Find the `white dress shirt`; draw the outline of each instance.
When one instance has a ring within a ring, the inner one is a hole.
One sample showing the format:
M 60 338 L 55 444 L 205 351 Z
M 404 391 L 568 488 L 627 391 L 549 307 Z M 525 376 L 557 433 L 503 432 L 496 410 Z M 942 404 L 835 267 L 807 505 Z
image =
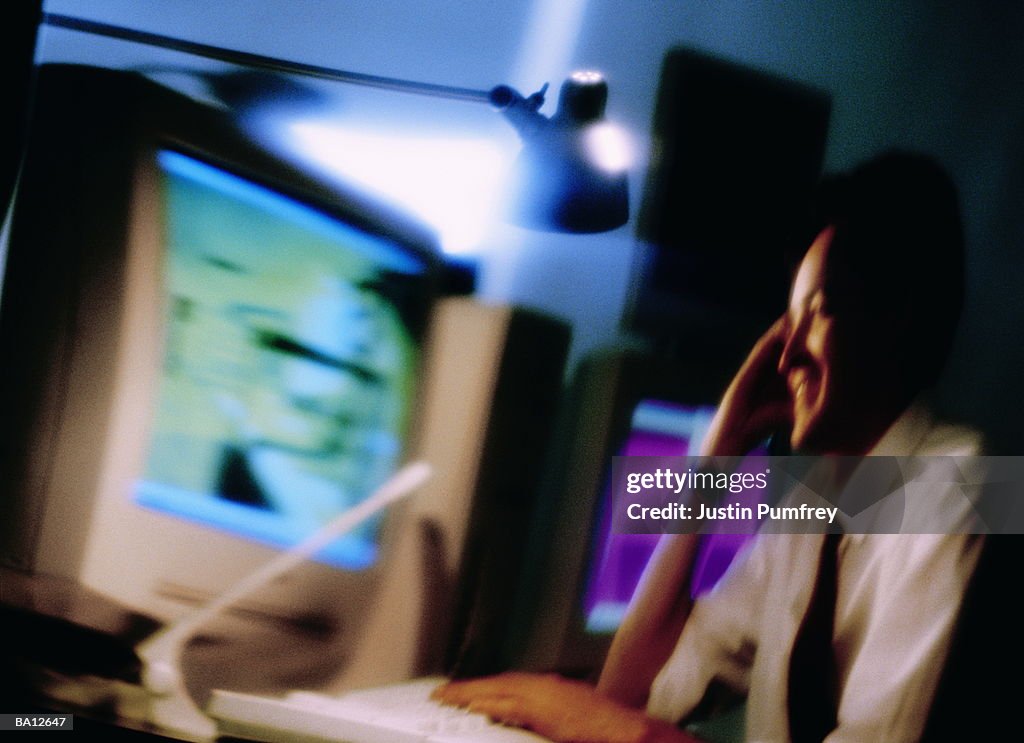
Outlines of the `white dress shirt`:
M 839 675 L 838 725 L 825 739 L 828 743 L 903 742 L 918 740 L 924 728 L 967 583 L 976 566 L 983 538 L 972 534 L 845 534 L 839 545 L 839 566 L 833 647 Z M 692 712 L 715 679 L 747 696 L 747 740 L 780 743 L 789 740 L 787 693 L 791 650 L 814 589 L 823 534 L 764 534 L 753 540 L 717 587 L 696 603 L 674 651 L 652 685 L 647 710 L 651 716 L 675 723 Z M 979 453 L 979 438 L 967 429 L 936 425 L 922 406 L 914 406 L 898 419 L 872 451 L 873 455 L 969 456 Z

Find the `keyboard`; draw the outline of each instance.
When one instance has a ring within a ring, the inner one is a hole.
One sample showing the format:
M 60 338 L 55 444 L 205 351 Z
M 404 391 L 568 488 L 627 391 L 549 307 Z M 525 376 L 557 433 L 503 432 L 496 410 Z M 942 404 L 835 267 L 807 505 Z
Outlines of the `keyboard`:
M 442 705 L 430 699 L 430 693 L 445 679 L 432 677 L 394 685 L 345 693 L 338 696 L 298 691 L 279 697 L 268 697 L 221 690 L 214 691 L 206 711 L 217 722 L 219 735 L 259 740 L 273 743 L 543 743 L 546 739 L 529 732 L 492 723 L 486 716 Z

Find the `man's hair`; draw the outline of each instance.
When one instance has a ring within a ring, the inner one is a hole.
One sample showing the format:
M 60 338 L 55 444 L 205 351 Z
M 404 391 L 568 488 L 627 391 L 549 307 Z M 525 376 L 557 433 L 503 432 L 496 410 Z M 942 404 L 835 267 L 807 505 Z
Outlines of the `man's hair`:
M 948 356 L 964 300 L 964 238 L 956 188 L 946 171 L 930 157 L 895 150 L 873 158 L 847 174 L 825 180 L 820 188 L 809 238 L 803 241 L 806 246 L 827 225 L 836 228 L 826 266 L 825 298 L 829 310 L 847 316 L 858 315 L 876 328 L 895 322 L 891 312 L 902 313 L 909 321 L 904 342 L 908 378 L 920 389 L 935 383 Z

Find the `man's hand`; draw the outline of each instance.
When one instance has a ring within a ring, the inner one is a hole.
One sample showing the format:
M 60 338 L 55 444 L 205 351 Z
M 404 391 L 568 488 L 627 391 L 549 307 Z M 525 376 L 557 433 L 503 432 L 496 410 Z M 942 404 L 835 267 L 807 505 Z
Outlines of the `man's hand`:
M 726 391 L 710 427 L 701 451 L 701 456 L 743 456 L 775 430 L 792 423 L 792 408 L 785 382 L 778 372 L 778 366 L 785 343 L 786 316 L 775 322 L 756 343 Z
M 432 696 L 441 702 L 484 714 L 498 722 L 527 729 L 558 743 L 691 743 L 696 740 L 666 723 L 649 718 L 642 711 L 613 702 L 585 683 L 568 680 L 552 674 L 507 673 L 496 676 L 472 680 L 451 682 L 439 687 Z

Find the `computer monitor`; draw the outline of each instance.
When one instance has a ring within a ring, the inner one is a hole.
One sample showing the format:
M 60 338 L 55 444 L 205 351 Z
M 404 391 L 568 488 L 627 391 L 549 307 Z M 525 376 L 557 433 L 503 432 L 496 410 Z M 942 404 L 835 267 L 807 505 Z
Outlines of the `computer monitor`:
M 657 534 L 617 534 L 612 529 L 612 493 L 609 480 L 601 484 L 598 508 L 591 536 L 590 554 L 586 564 L 581 610 L 584 631 L 595 634 L 610 634 L 617 630 L 642 573 L 659 539 Z M 638 401 L 632 411 L 627 437 L 615 452 L 615 456 L 695 456 L 714 413 L 714 407 L 706 404 L 689 405 L 647 398 Z
M 23 570 L 71 578 L 133 609 L 166 621 L 183 616 L 369 493 L 410 455 L 418 426 L 421 356 L 434 302 L 436 266 L 433 235 L 398 213 L 358 192 L 316 182 L 245 138 L 227 116 L 132 74 L 76 66 L 48 65 L 39 68 L 29 145 L 14 213 L 0 320 L 0 425 L 4 514 L 3 560 Z M 356 652 L 386 569 L 400 511 L 373 521 L 245 603 L 207 631 L 206 646 L 237 641 L 246 631 L 230 624 L 266 624 L 267 633 L 316 635 L 322 647 L 311 660 L 290 644 L 246 672 L 240 686 L 296 686 L 339 671 Z
M 525 590 L 519 604 L 518 635 L 509 642 L 510 664 L 586 677 L 596 675 L 660 534 L 616 534 L 612 528 L 611 459 L 616 456 L 697 456 L 726 380 L 729 364 L 695 356 L 685 360 L 629 351 L 610 351 L 589 359 L 579 370 L 560 434 L 564 449 L 554 457 L 548 496 L 551 507 L 537 523 L 535 545 L 532 551 L 530 589 L 541 598 L 532 601 Z M 703 536 L 693 570 L 692 586 L 695 595 L 715 585 L 749 535 L 711 534 Z
M 687 47 L 668 50 L 663 60 L 651 128 L 651 157 L 637 222 L 637 236 L 649 246 L 627 325 L 668 347 L 701 328 L 711 334 L 726 335 L 748 327 L 758 332 L 785 308 L 787 287 L 786 254 L 802 247 L 802 228 L 824 160 L 832 102 L 826 90 Z M 751 344 L 738 337 L 741 348 Z

